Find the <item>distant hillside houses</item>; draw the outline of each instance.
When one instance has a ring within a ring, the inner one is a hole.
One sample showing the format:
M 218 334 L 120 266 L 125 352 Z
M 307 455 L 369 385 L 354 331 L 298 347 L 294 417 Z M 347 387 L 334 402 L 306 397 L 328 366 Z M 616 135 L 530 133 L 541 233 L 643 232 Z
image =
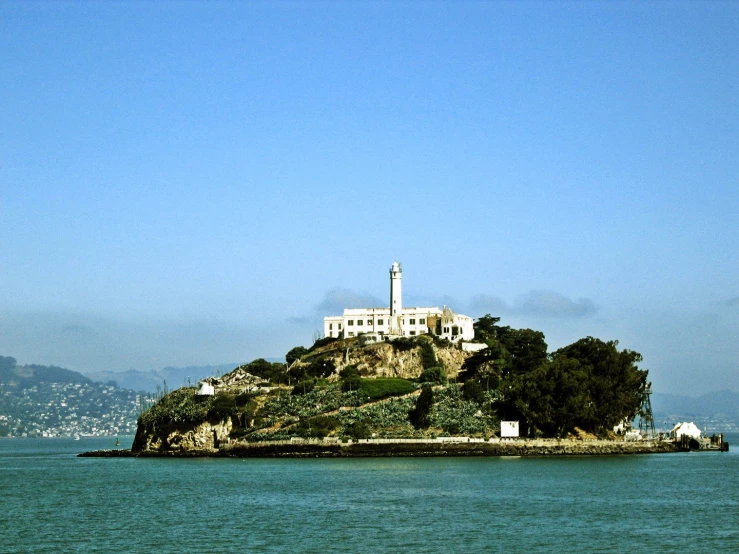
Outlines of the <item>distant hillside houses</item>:
M 346 308 L 342 316 L 324 316 L 324 336 L 345 338 L 362 336 L 367 340 L 391 340 L 396 337 L 432 334 L 456 342 L 462 340 L 472 340 L 474 336 L 473 318 L 456 313 L 446 306 L 442 308 L 434 307 L 402 307 L 402 267 L 396 260 L 390 269 L 390 305 L 386 308 Z

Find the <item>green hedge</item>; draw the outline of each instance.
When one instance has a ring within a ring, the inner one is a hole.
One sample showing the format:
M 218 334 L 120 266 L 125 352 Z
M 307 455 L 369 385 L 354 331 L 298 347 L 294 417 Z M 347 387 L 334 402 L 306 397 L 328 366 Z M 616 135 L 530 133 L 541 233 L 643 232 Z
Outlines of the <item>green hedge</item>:
M 396 378 L 378 378 L 376 379 L 361 379 L 361 383 L 358 392 L 360 399 L 363 400 L 367 399 L 376 400 L 393 396 L 398 396 L 408 394 L 416 390 L 416 385 L 408 380 Z

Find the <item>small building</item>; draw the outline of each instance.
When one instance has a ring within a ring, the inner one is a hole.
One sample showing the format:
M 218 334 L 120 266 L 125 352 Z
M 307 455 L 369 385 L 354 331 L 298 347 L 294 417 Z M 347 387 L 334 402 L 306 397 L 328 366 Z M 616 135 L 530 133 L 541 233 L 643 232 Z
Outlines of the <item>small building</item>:
M 674 428 L 670 431 L 670 435 L 674 440 L 680 440 L 682 436 L 687 436 L 693 439 L 697 440 L 701 438 L 701 431 L 695 423 L 691 422 L 682 422 L 677 424 L 676 424 Z
M 202 396 L 213 396 L 215 393 L 215 389 L 214 385 L 210 382 L 206 380 L 201 382 L 199 390 L 196 394 Z
M 346 308 L 341 316 L 324 316 L 324 337 L 348 338 L 363 335 L 374 335 L 370 342 L 379 338 L 403 336 L 415 336 L 423 334 L 432 334 L 456 342 L 462 340 L 472 340 L 474 336 L 473 319 L 468 316 L 456 313 L 448 307 L 404 307 L 402 303 L 402 267 L 396 260 L 390 269 L 390 300 L 389 307 L 363 308 Z

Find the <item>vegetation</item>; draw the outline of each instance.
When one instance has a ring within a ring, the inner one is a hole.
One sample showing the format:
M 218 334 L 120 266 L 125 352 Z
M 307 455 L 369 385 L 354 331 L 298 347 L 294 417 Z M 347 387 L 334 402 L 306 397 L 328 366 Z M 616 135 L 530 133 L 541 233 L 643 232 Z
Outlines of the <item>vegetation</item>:
M 350 392 L 359 390 L 362 381 L 357 368 L 356 365 L 349 365 L 340 372 L 341 388 L 343 392 Z
M 637 414 L 648 371 L 637 368 L 642 356 L 629 350 L 618 350 L 616 341 L 604 342 L 589 336 L 549 354 L 544 335 L 538 331 L 500 326 L 498 318 L 487 315 L 475 322 L 476 339 L 488 347 L 468 357 L 459 376 L 464 385 L 447 383 L 447 373 L 436 354 L 441 345 L 432 337 L 407 337 L 389 343 L 397 351 L 417 350 L 422 366 L 420 395 L 417 383 L 406 379 L 363 377 L 357 364 L 344 366 L 336 377 L 336 364 L 341 363 L 334 347 L 320 348 L 338 341 L 317 340 L 310 349 L 295 347 L 285 356 L 292 368 L 258 359 L 241 368 L 274 384 L 294 383 L 293 387 L 277 387 L 268 393 L 220 393 L 213 397 L 196 397 L 193 389 L 182 389 L 166 395 L 140 418 L 141 424 L 154 425 L 164 422 L 193 423 L 230 417 L 236 429 L 235 434 L 247 440 L 265 440 L 333 436 L 345 438 L 396 437 L 423 437 L 446 435 L 488 437 L 498 433 L 501 420 L 519 420 L 525 436 L 564 436 L 576 428 L 602 435 L 616 423 Z M 357 348 L 341 341 L 337 347 Z
M 415 406 L 414 409 L 409 412 L 409 419 L 410 421 L 416 429 L 424 429 L 429 427 L 431 422 L 430 416 L 431 410 L 434 404 L 434 395 L 433 390 L 430 385 L 425 385 L 422 389 Z
M 253 375 L 266 380 L 273 384 L 284 384 L 288 383 L 288 377 L 285 364 L 274 362 L 269 362 L 261 358 L 259 358 L 247 364 L 239 367 L 243 370 Z
M 602 435 L 620 421 L 633 418 L 639 408 L 641 395 L 647 383 L 647 371 L 639 369 L 636 364 L 642 360 L 641 354 L 628 350 L 618 351 L 618 341 L 605 342 L 589 336 L 548 355 L 542 332 L 526 329 L 517 330 L 496 325 L 500 319 L 487 315 L 475 323 L 476 339 L 485 342 L 489 347 L 468 359 L 464 367 L 465 388 L 464 397 L 478 402 L 483 391 L 491 391 L 495 398 L 495 408 L 501 419 L 519 420 L 529 436 L 563 436 L 576 426 L 590 432 Z
M 439 365 L 423 370 L 418 380 L 423 383 L 442 384 L 447 383 L 447 376 L 443 366 Z
M 194 424 L 204 422 L 208 417 L 211 401 L 202 401 L 211 397 L 197 397 L 195 388 L 180 388 L 164 396 L 153 406 L 139 417 L 138 423 L 147 427 L 172 423 L 179 424 Z
M 319 415 L 306 419 L 301 419 L 294 431 L 299 436 L 308 438 L 309 437 L 322 438 L 327 436 L 341 425 L 337 418 L 323 415 Z
M 392 378 L 380 378 L 372 379 L 362 378 L 358 392 L 358 396 L 369 401 L 382 399 L 394 396 L 398 396 L 408 394 L 416 390 L 416 385 L 410 381 L 404 379 Z
M 285 356 L 286 362 L 288 366 L 295 362 L 308 353 L 308 349 L 302 346 L 296 346 L 289 351 Z

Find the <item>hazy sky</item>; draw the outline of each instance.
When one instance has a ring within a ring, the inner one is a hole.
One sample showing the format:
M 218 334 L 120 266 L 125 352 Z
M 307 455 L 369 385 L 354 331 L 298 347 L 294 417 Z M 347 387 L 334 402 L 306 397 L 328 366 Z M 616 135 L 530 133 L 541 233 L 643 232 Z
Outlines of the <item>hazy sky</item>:
M 139 369 L 235 362 L 282 355 L 294 345 L 310 345 L 325 315 L 338 315 L 344 307 L 387 304 L 390 263 L 402 261 L 405 305 L 447 305 L 470 316 L 499 315 L 505 325 L 543 330 L 552 351 L 589 334 L 641 352 L 657 391 L 691 394 L 739 386 L 739 2 L 385 2 L 4 2 L 0 8 L 0 353 L 24 363 L 54 364 L 81 371 Z

